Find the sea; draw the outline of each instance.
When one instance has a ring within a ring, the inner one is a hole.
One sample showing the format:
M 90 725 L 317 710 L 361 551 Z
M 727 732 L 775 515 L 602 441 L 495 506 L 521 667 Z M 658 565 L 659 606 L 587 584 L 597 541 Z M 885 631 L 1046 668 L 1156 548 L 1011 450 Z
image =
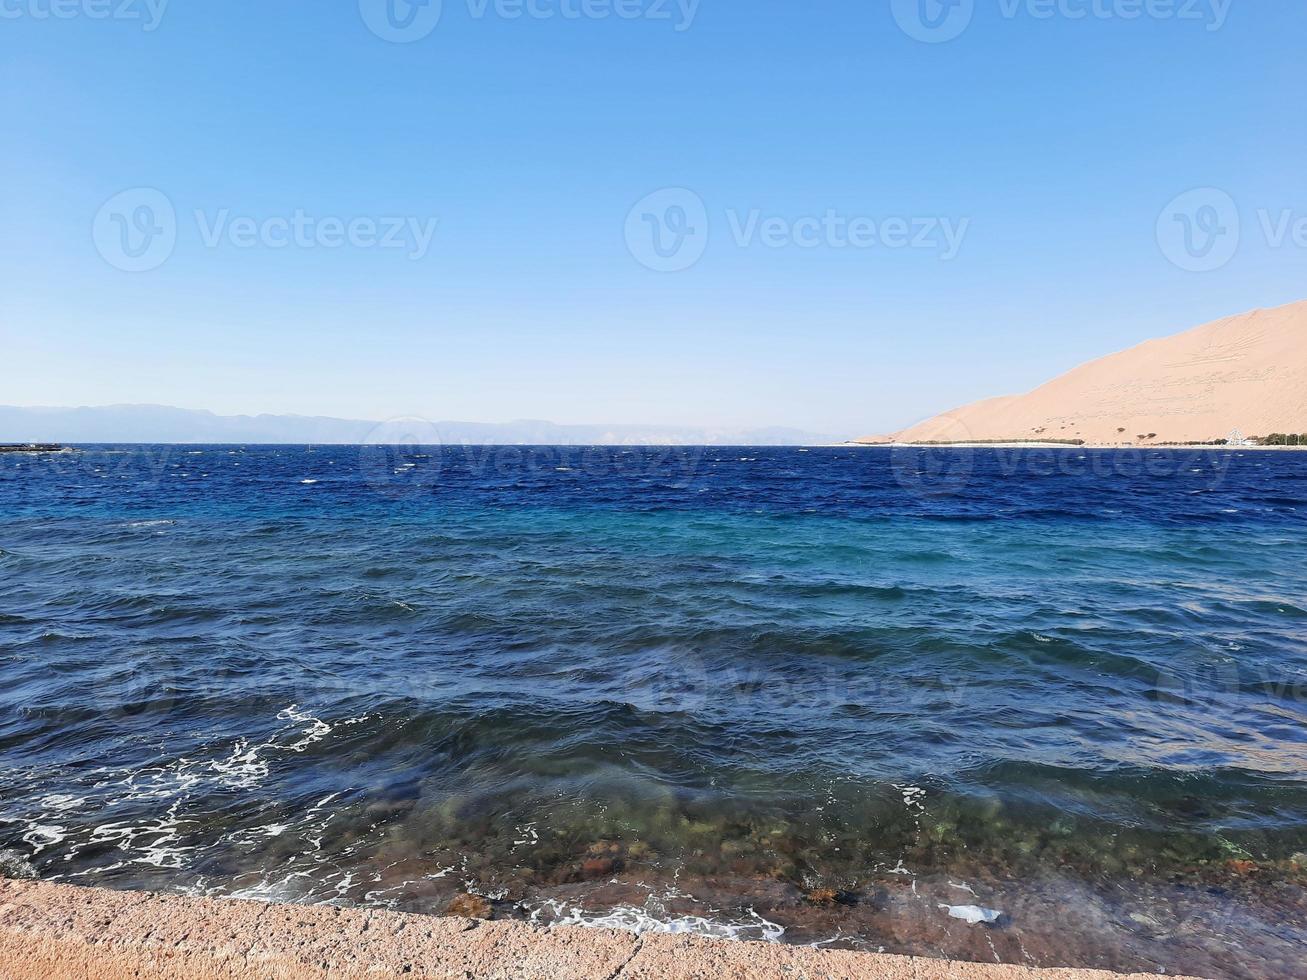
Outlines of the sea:
M 170 446 L 86 446 L 61 454 L 0 454 L 0 873 L 79 885 L 434 913 L 471 904 L 499 918 L 1048 966 L 1078 966 L 1264 980 L 1307 975 L 1307 453 L 1209 449 L 337 446 Z

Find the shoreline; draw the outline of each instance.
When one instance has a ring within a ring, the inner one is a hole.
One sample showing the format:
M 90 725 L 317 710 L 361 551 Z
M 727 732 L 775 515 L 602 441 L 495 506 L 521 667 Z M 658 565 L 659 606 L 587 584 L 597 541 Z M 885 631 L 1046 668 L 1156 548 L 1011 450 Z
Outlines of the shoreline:
M 0 454 L 7 454 L 11 455 L 18 454 L 39 454 L 43 455 L 67 453 L 75 450 L 61 444 L 51 443 L 15 443 L 11 444 L 0 444 Z
M 568 926 L 541 929 L 522 922 L 440 917 L 326 905 L 304 906 L 108 890 L 35 881 L 0 879 L 0 976 L 7 980 L 116 980 L 146 976 L 169 980 L 307 980 L 396 976 L 455 978 L 534 978 L 628 980 L 789 977 L 854 980 L 1143 980 L 1156 974 L 1118 974 L 1098 970 L 970 963 L 886 954 L 722 940 L 684 934 L 628 932 Z M 1170 974 L 1171 980 L 1195 980 Z
M 897 442 L 876 443 L 852 441 L 839 444 L 841 448 L 894 449 L 1059 449 L 1077 451 L 1085 450 L 1138 451 L 1213 451 L 1232 452 L 1255 451 L 1298 451 L 1307 450 L 1307 445 L 1223 445 L 1212 443 L 1187 445 L 1175 444 L 1154 444 L 1150 445 L 1098 443 L 1073 444 L 1062 442 L 1026 442 L 1022 441 L 1000 442 L 903 443 Z

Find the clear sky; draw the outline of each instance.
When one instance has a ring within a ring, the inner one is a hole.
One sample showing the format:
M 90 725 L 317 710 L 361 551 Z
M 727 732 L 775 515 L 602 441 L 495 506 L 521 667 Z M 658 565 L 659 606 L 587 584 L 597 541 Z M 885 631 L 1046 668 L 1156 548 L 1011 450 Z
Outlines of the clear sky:
M 1277 0 L 738 0 L 452 0 L 411 8 L 405 0 L 0 0 L 0 222 L 0 404 L 63 405 L 153 402 L 232 413 L 287 412 L 355 417 L 795 426 L 842 436 L 885 431 L 978 397 L 1024 390 L 1088 358 L 1227 314 L 1307 297 L 1307 4 Z

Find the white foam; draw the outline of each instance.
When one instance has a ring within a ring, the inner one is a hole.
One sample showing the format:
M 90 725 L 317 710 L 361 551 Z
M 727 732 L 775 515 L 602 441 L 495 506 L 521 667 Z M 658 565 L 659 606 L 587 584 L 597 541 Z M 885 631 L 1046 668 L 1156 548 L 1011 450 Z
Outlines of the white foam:
M 230 789 L 251 789 L 258 785 L 270 774 L 270 764 L 259 756 L 259 752 L 267 746 L 261 745 L 249 749 L 247 740 L 240 739 L 227 759 L 210 762 L 210 769 L 217 774 L 217 782 Z
M 261 743 L 239 738 L 222 752 L 209 756 L 178 758 L 166 764 L 125 773 L 99 769 L 89 797 L 50 793 L 40 800 L 41 809 L 19 823 L 25 824 L 22 837 L 36 855 L 47 850 L 60 852 L 66 862 L 85 846 L 111 845 L 118 861 L 68 876 L 89 878 L 135 864 L 177 870 L 188 868 L 205 845 L 190 835 L 197 822 L 182 815 L 198 790 L 210 787 L 231 791 L 252 791 L 271 775 L 270 759 L 281 753 L 300 753 L 326 737 L 334 727 L 292 704 L 275 717 L 284 724 Z M 339 793 L 329 794 L 293 824 L 270 821 L 257 828 L 232 831 L 223 841 L 249 843 L 293 833 L 303 834 L 315 852 L 320 850 L 325 830 L 333 815 L 323 810 Z M 125 821 L 108 821 L 81 831 L 71 831 L 63 824 L 61 814 L 88 807 L 88 798 L 105 811 L 124 803 L 156 803 L 161 813 Z
M 112 843 L 121 851 L 132 856 L 128 862 L 175 870 L 185 867 L 192 853 L 197 850 L 197 846 L 181 844 L 181 832 L 187 821 L 178 816 L 180 801 L 174 803 L 162 817 L 137 825 L 124 822 L 110 822 L 92 828 L 90 839 L 95 844 Z
M 86 798 L 63 794 L 53 794 L 45 797 L 41 800 L 39 805 L 55 812 L 63 812 L 76 809 L 86 803 Z
M 295 879 L 312 877 L 309 872 L 292 872 L 282 880 L 276 881 L 262 880 L 250 886 L 229 892 L 229 898 L 265 902 L 269 903 L 294 902 L 302 897 L 302 890 L 294 886 Z
M 684 934 L 739 941 L 751 940 L 778 943 L 785 932 L 784 927 L 761 916 L 751 908 L 743 921 L 728 922 L 695 915 L 668 915 L 658 900 L 651 895 L 644 907 L 617 906 L 606 912 L 592 912 L 551 899 L 545 901 L 531 913 L 531 922 L 539 924 L 542 912 L 549 912 L 549 926 L 576 926 L 622 930 L 638 934 L 651 933 Z
M 34 854 L 39 854 L 46 849 L 54 846 L 66 839 L 67 828 L 62 825 L 52 824 L 32 823 L 21 838 L 32 847 Z

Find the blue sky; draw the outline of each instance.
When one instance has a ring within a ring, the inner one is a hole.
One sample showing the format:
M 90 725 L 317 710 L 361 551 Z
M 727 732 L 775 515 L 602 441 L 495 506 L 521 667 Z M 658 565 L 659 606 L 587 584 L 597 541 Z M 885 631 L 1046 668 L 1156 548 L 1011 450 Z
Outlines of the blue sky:
M 1026 389 L 1086 359 L 1227 314 L 1307 297 L 1307 241 L 1293 233 L 1307 217 L 1307 75 L 1301 67 L 1307 5 L 1236 0 L 989 0 L 784 3 L 773 0 L 617 0 L 443 0 L 438 23 L 421 7 L 401 44 L 381 37 L 410 12 L 378 1 L 1 0 L 0 340 L 7 355 L 0 404 L 55 405 L 154 402 L 221 411 L 500 420 L 795 426 L 844 436 L 889 430 L 974 398 Z M 1186 219 L 1218 246 L 1175 252 Z

